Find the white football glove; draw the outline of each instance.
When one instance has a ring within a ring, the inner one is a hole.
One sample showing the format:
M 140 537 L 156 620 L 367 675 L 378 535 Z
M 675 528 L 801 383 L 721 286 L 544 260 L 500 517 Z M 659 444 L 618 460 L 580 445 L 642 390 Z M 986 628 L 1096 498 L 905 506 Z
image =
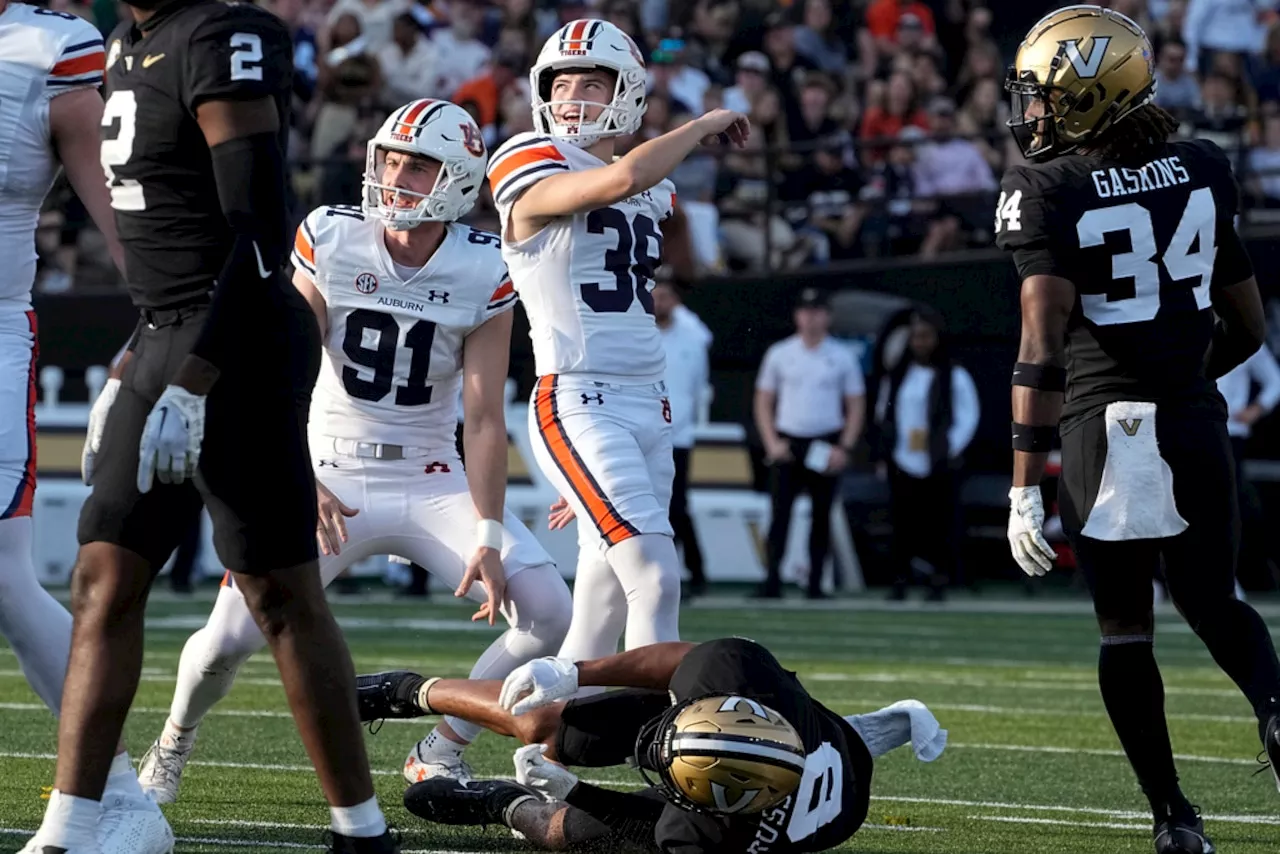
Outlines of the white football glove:
M 1039 486 L 1013 487 L 1010 491 L 1011 509 L 1007 533 L 1013 557 L 1023 571 L 1030 576 L 1043 576 L 1053 569 L 1056 553 L 1044 537 L 1043 529 L 1045 520 L 1045 513 Z
M 517 716 L 573 695 L 578 691 L 578 671 L 575 661 L 566 658 L 544 657 L 527 662 L 510 673 L 505 679 L 500 693 L 499 702 L 502 708 Z
M 85 444 L 82 453 L 81 469 L 83 482 L 87 485 L 91 485 L 95 458 L 100 447 L 108 413 L 119 392 L 121 381 L 116 378 L 108 378 L 91 408 L 88 421 Z
M 140 453 L 137 481 L 139 491 L 145 493 L 151 489 L 155 476 L 163 483 L 179 484 L 195 474 L 198 466 L 204 430 L 206 398 L 170 384 L 158 399 L 145 423 L 140 443 Z
M 549 800 L 564 801 L 580 780 L 576 775 L 564 768 L 545 759 L 543 755 L 547 749 L 545 744 L 531 744 L 518 749 L 514 755 L 517 782 L 533 789 Z

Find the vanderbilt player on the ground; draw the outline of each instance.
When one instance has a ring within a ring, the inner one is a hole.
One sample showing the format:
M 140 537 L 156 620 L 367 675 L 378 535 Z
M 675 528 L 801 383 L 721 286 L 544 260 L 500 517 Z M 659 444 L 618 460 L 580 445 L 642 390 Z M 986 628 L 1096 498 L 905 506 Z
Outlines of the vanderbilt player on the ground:
M 615 651 L 625 628 L 626 648 L 677 638 L 681 570 L 667 516 L 674 470 L 669 420 L 665 417 L 664 354 L 649 292 L 662 247 L 661 222 L 671 214 L 675 195 L 667 176 L 705 137 L 726 134 L 740 145 L 749 131 L 746 117 L 717 110 L 613 160 L 615 140 L 638 129 L 645 106 L 645 68 L 633 39 L 606 21 L 581 19 L 565 25 L 547 40 L 531 71 L 534 132 L 517 134 L 495 153 L 487 171 L 503 230 L 502 252 L 530 321 L 538 380 L 528 413 L 537 464 L 577 513 L 580 557 L 575 586 L 574 616 L 565 654 L 592 658 Z
M 292 71 L 290 34 L 277 18 L 251 5 L 199 0 L 133 0 L 131 17 L 108 38 L 101 154 L 124 252 L 127 284 L 142 317 L 94 462 L 91 493 L 80 515 L 71 655 L 62 698 L 55 786 L 35 847 L 67 854 L 98 854 L 94 831 L 117 739 L 139 680 L 145 599 L 153 577 L 205 504 L 214 520 L 215 545 L 271 644 L 299 730 L 332 811 L 332 851 L 377 854 L 396 851 L 374 794 L 354 697 L 354 672 L 340 632 L 327 607 L 316 564 L 316 496 L 304 429 L 319 361 L 319 340 L 313 312 L 279 272 L 287 237 L 284 214 L 284 150 Z
M 100 93 L 106 54 L 101 36 L 89 22 L 68 13 L 0 0 L 0 208 L 0 256 L 7 265 L 0 279 L 0 432 L 0 631 L 9 642 L 32 688 L 55 713 L 60 708 L 72 630 L 72 615 L 40 585 L 32 560 L 32 515 L 35 487 L 35 364 L 38 353 L 36 318 L 30 302 L 38 258 L 34 238 L 41 206 L 60 166 L 101 232 L 114 262 L 123 270 L 120 246 L 99 160 L 98 122 L 104 109 Z M 103 797 L 104 809 L 96 832 L 105 853 L 159 854 L 172 848 L 173 836 L 161 813 L 143 796 L 123 744 L 114 759 Z M 36 851 L 34 838 L 23 851 Z
M 496 732 L 518 738 L 526 745 L 515 753 L 517 783 L 491 779 L 463 785 L 439 778 L 416 784 L 405 791 L 405 807 L 429 821 L 464 825 L 505 824 L 542 848 L 606 851 L 628 844 L 682 854 L 772 854 L 825 851 L 843 843 L 861 826 L 867 814 L 873 758 L 910 742 L 922 761 L 933 761 L 946 746 L 946 732 L 923 704 L 908 699 L 871 714 L 841 718 L 810 696 L 793 673 L 784 669 L 767 649 L 749 640 L 731 637 L 697 645 L 679 642 L 658 643 L 596 660 L 538 659 L 515 670 L 503 683 L 430 679 L 402 671 L 360 677 L 360 707 L 364 720 L 460 712 Z M 590 786 L 563 766 L 607 767 L 632 761 L 652 787 L 635 794 Z M 629 688 L 561 702 L 585 686 Z
M 505 617 L 511 627 L 476 661 L 471 678 L 503 678 L 519 664 L 557 652 L 569 625 L 572 603 L 568 589 L 546 552 L 504 505 L 508 438 L 503 407 L 515 294 L 500 256 L 497 236 L 457 223 L 473 206 L 483 184 L 486 155 L 479 129 L 464 110 L 449 102 L 423 99 L 396 110 L 369 143 L 362 207 L 327 207 L 314 210 L 298 229 L 293 254 L 294 284 L 310 303 L 320 323 L 326 352 L 311 409 L 309 439 L 318 481 L 322 578 L 326 585 L 355 562 L 376 554 L 395 553 L 428 568 L 452 589 L 484 605 L 478 617 Z M 239 666 L 266 643 L 234 582 L 223 586 L 208 623 L 183 648 L 173 705 L 163 733 L 142 761 L 142 784 L 161 803 L 173 802 L 201 720 L 230 689 Z M 403 770 L 410 783 L 436 776 L 471 779 L 460 753 L 481 727 L 450 718 L 413 749 Z M 456 449 L 457 402 L 461 385 L 464 411 L 465 474 Z
M 1211 141 L 1167 142 L 1177 122 L 1153 104 L 1152 47 L 1138 25 L 1116 12 L 1078 5 L 1048 15 L 1032 29 L 1020 47 L 1006 86 L 1013 98 L 1012 130 L 1033 165 L 1008 169 L 997 213 L 998 243 L 1013 254 L 1021 279 L 1022 340 L 1012 385 L 1014 472 L 1009 536 L 1014 556 L 1027 573 L 1040 576 L 1052 568 L 1054 554 L 1042 535 L 1044 514 L 1039 485 L 1055 427 L 1061 432 L 1063 470 L 1059 495 L 1063 523 L 1090 586 L 1102 635 L 1099 668 L 1100 691 L 1114 727 L 1154 812 L 1156 851 L 1201 854 L 1214 850 L 1195 811 L 1180 790 L 1163 710 L 1163 689 L 1153 652 L 1152 578 L 1162 559 L 1171 597 L 1218 663 L 1253 704 L 1267 753 L 1280 785 L 1280 666 L 1267 628 L 1254 610 L 1233 597 L 1233 584 L 1239 522 L 1225 407 L 1213 381 L 1254 352 L 1263 341 L 1264 317 L 1250 262 L 1234 229 L 1238 192 L 1226 157 Z

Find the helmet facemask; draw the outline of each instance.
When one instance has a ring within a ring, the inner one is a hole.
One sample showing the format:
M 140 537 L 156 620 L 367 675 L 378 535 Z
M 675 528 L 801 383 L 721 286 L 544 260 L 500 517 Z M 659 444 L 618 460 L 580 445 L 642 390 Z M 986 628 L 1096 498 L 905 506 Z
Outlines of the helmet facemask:
M 457 201 L 449 193 L 459 181 L 465 181 L 469 178 L 465 165 L 457 161 L 438 162 L 440 166 L 432 188 L 427 194 L 383 183 L 382 176 L 386 169 L 386 157 L 389 151 L 396 151 L 408 157 L 424 160 L 435 160 L 420 153 L 388 147 L 375 141 L 370 141 L 367 146 L 366 169 L 364 175 L 362 209 L 365 214 L 380 219 L 386 228 L 393 231 L 406 231 L 428 222 L 453 221 L 466 212 L 457 210 Z M 389 205 L 384 199 L 384 193 L 391 193 Z M 400 204 L 407 200 L 415 202 L 408 207 Z
M 644 69 L 616 69 L 601 65 L 584 67 L 576 64 L 571 67 L 538 69 L 531 74 L 531 89 L 533 93 L 533 119 L 536 130 L 582 148 L 587 148 L 604 138 L 627 135 L 636 131 L 647 106 L 644 102 L 646 81 Z M 592 71 L 609 72 L 615 78 L 613 93 L 608 103 L 583 100 L 552 100 L 552 86 L 557 75 L 565 73 L 586 73 Z M 572 124 L 559 122 L 555 114 L 567 107 L 575 108 L 581 118 L 594 111 L 599 111 L 594 120 Z

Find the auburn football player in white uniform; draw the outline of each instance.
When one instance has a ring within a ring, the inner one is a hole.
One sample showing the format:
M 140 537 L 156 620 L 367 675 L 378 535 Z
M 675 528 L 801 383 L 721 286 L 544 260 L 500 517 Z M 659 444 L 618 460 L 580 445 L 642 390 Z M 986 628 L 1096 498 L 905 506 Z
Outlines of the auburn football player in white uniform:
M 35 428 L 37 325 L 31 302 L 37 262 L 35 234 L 41 206 L 61 166 L 103 236 L 117 267 L 124 269 L 100 158 L 99 123 L 104 107 L 98 88 L 103 82 L 105 56 L 102 36 L 89 22 L 68 13 L 0 0 L 0 256 L 4 265 L 0 280 L 0 631 L 14 650 L 24 674 L 39 697 L 56 713 L 60 707 L 72 633 L 72 615 L 40 585 L 33 565 L 31 516 L 36 482 Z M 173 835 L 160 812 L 143 797 L 127 754 L 120 748 L 103 798 L 104 810 L 96 830 L 103 852 L 169 852 Z M 33 837 L 22 851 L 38 852 L 38 840 Z
M 667 514 L 674 471 L 662 340 L 653 317 L 651 286 L 663 243 L 659 223 L 671 214 L 675 198 L 668 174 L 706 138 L 726 138 L 741 146 L 750 130 L 743 115 L 719 109 L 613 159 L 616 138 L 636 131 L 645 109 L 646 74 L 641 55 L 631 38 L 609 22 L 583 19 L 564 25 L 545 43 L 530 74 L 535 132 L 517 134 L 494 153 L 487 173 L 502 225 L 502 252 L 530 322 L 538 379 L 530 410 L 530 428 L 538 464 L 577 514 L 580 556 L 575 589 L 574 621 L 562 655 L 587 659 L 614 652 L 624 629 L 627 648 L 678 639 L 680 567 Z
M 463 109 L 447 101 L 423 99 L 396 110 L 369 143 L 361 207 L 320 207 L 298 229 L 293 256 L 295 285 L 313 307 L 322 330 L 325 354 L 310 413 L 309 441 L 318 479 L 320 567 L 326 585 L 358 560 L 391 553 L 425 566 L 460 595 L 482 604 L 474 619 L 506 618 L 510 628 L 483 653 L 471 672 L 477 678 L 502 678 L 523 662 L 558 651 L 570 623 L 572 596 L 549 555 L 505 505 L 508 442 L 504 405 L 515 294 L 494 235 L 455 221 L 470 211 L 483 185 L 486 153 L 479 129 Z M 181 655 L 176 692 L 165 729 L 141 763 L 142 784 L 159 803 L 173 802 L 202 717 L 229 691 L 239 666 L 266 643 L 237 588 L 224 582 L 208 624 L 189 639 Z M 411 751 L 403 772 L 412 783 L 436 776 L 471 779 L 461 753 L 481 728 L 449 717 Z M 455 448 L 459 386 L 465 418 L 463 440 L 468 462 L 465 473 Z

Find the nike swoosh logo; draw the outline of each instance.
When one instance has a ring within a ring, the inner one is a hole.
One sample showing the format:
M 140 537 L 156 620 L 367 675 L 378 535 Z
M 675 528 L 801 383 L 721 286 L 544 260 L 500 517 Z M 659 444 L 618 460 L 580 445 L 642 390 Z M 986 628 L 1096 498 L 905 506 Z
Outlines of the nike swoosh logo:
M 158 62 L 166 56 L 165 52 L 157 55 L 146 55 L 142 61 L 142 67 L 145 69 Z
M 254 244 L 253 244 L 259 272 L 262 279 L 270 279 L 272 274 L 266 269 L 258 246 L 255 240 Z

